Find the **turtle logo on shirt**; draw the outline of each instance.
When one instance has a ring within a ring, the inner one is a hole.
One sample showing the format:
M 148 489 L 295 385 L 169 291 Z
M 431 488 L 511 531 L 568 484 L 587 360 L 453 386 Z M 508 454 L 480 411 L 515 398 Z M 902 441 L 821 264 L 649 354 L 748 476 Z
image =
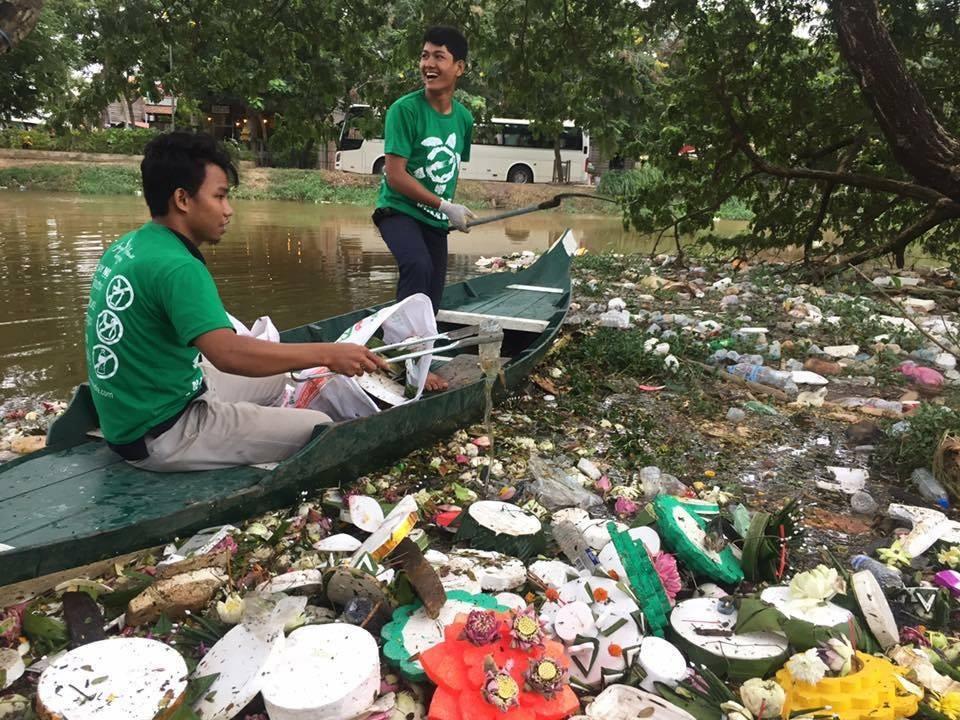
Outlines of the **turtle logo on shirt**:
M 432 148 L 427 155 L 425 170 L 428 177 L 436 184 L 443 185 L 452 180 L 458 169 L 460 158 L 455 151 L 456 143 L 456 133 L 451 133 L 444 142 L 440 137 L 429 137 L 423 140 L 421 144 L 426 147 Z

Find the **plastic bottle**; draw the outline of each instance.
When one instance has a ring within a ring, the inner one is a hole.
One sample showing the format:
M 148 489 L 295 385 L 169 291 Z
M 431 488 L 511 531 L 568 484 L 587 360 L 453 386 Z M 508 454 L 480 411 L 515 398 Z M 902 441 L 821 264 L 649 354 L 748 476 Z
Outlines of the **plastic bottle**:
M 653 497 L 660 494 L 662 490 L 661 475 L 661 471 L 659 467 L 655 466 L 646 466 L 641 469 L 640 474 L 640 479 L 644 495 L 647 497 Z
M 945 489 L 942 485 L 933 475 L 930 471 L 924 468 L 917 468 L 911 475 L 911 479 L 922 497 L 943 509 L 949 508 L 949 497 Z
M 728 372 L 750 381 L 773 387 L 779 388 L 788 392 L 797 392 L 797 386 L 793 381 L 791 372 L 773 370 L 761 365 L 739 363 L 727 368 Z
M 880 410 L 885 411 L 899 415 L 902 415 L 904 409 L 902 401 L 887 400 L 880 398 L 872 397 L 865 400 L 862 405 L 866 407 L 871 407 Z
M 887 565 L 866 555 L 855 555 L 851 560 L 851 564 L 855 571 L 867 570 L 872 573 L 884 591 L 904 589 L 904 584 L 902 575 L 899 569 Z

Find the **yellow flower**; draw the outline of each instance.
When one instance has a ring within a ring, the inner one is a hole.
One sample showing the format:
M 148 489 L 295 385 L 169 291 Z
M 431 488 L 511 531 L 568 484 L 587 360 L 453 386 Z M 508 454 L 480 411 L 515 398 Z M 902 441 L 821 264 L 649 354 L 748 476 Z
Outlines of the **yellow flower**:
M 716 476 L 716 472 L 713 470 L 708 470 L 704 471 L 704 476 L 708 478 L 713 478 Z
M 960 546 L 952 546 L 946 550 L 940 551 L 937 557 L 939 562 L 940 562 L 955 570 L 960 569 Z
M 938 700 L 930 700 L 931 707 L 943 714 L 952 720 L 960 720 L 960 692 L 948 692 L 940 697 Z

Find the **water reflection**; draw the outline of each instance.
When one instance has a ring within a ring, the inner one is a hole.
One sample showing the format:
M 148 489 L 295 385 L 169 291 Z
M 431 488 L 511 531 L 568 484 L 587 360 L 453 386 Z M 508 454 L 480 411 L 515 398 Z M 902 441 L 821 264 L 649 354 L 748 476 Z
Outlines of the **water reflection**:
M 0 191 L 0 401 L 16 396 L 68 397 L 72 388 L 86 377 L 83 356 L 83 321 L 91 276 L 103 251 L 114 239 L 148 219 L 143 199 Z M 397 279 L 394 262 L 371 222 L 369 209 L 349 206 L 237 201 L 235 218 L 221 245 L 204 250 L 228 311 L 248 323 L 265 313 L 283 328 L 390 299 Z M 449 280 L 458 281 L 475 274 L 474 261 L 481 255 L 499 255 L 526 249 L 542 251 L 558 238 L 566 227 L 573 227 L 582 243 L 594 251 L 610 249 L 626 252 L 650 249 L 644 238 L 624 231 L 618 217 L 569 215 L 554 210 L 476 228 L 469 234 L 451 233 Z

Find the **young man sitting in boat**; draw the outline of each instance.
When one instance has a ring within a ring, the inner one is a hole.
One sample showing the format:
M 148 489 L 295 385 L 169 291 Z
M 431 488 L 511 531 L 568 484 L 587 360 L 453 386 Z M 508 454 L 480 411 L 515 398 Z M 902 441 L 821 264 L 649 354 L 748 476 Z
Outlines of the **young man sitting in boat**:
M 229 188 L 237 183 L 237 172 L 229 158 L 210 135 L 175 132 L 158 136 L 147 145 L 141 167 L 144 196 L 153 219 L 117 240 L 103 255 L 93 277 L 86 323 L 86 355 L 90 386 L 104 436 L 113 450 L 136 467 L 161 472 L 203 470 L 284 460 L 310 440 L 316 426 L 332 421 L 321 412 L 272 406 L 283 393 L 288 371 L 320 366 L 353 377 L 388 365 L 362 345 L 343 343 L 273 343 L 235 334 L 199 247 L 218 244 L 234 214 L 228 199 Z
M 385 170 L 373 218 L 384 241 L 397 261 L 399 272 L 397 301 L 418 293 L 427 294 L 437 312 L 445 285 L 448 247 L 447 238 L 449 226 L 468 232 L 467 220 L 476 216 L 464 205 L 453 203 L 461 161 L 469 162 L 473 123 L 471 112 L 453 97 L 458 79 L 464 74 L 468 48 L 466 38 L 455 27 L 435 26 L 425 33 L 419 64 L 423 87 L 396 100 L 388 110 L 385 122 Z M 426 390 L 446 390 L 447 382 L 432 373 L 427 378 Z

